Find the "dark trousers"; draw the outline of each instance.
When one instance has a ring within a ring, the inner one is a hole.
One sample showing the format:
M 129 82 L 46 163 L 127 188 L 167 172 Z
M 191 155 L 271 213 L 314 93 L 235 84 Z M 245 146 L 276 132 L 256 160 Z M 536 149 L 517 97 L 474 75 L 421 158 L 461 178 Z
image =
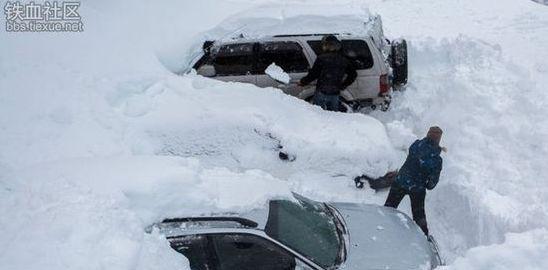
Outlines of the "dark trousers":
M 428 231 L 426 218 L 424 206 L 425 200 L 426 191 L 412 192 L 406 190 L 398 185 L 399 184 L 394 183 L 391 187 L 388 196 L 386 200 L 385 205 L 387 207 L 397 208 L 405 196 L 405 195 L 409 195 L 411 202 L 411 204 L 413 219 L 426 235 L 428 236 Z
M 340 111 L 340 104 L 339 95 L 328 95 L 317 91 L 314 96 L 313 101 L 314 105 L 316 105 L 322 107 L 322 109 L 332 111 Z

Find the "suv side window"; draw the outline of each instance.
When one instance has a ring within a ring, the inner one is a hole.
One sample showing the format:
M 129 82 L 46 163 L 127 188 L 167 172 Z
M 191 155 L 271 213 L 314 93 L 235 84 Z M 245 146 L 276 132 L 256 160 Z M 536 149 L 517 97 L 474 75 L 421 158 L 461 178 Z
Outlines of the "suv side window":
M 194 235 L 178 238 L 175 240 L 170 240 L 170 244 L 173 249 L 182 254 L 189 260 L 190 266 L 192 270 L 211 270 L 213 269 L 208 262 L 210 258 L 209 257 L 207 237 L 204 235 Z
M 317 56 L 320 56 L 318 55 L 322 54 L 321 40 L 310 40 L 306 42 L 308 43 L 308 44 L 312 49 Z
M 229 44 L 221 46 L 217 51 L 213 62 L 216 72 L 218 76 L 232 76 L 245 75 L 253 73 L 255 57 L 254 56 L 254 43 L 242 43 L 240 44 Z
M 309 64 L 304 54 L 301 46 L 296 42 L 287 41 L 287 42 L 279 41 L 281 42 L 265 42 L 260 44 L 258 67 L 259 74 L 264 74 L 264 71 L 270 64 L 275 63 L 288 73 L 295 73 L 308 72 Z
M 219 235 L 210 235 L 214 245 L 218 264 L 217 270 L 254 270 L 258 269 L 265 270 L 291 270 L 295 269 L 296 263 L 294 257 L 286 251 L 265 239 L 257 236 L 245 234 L 233 234 Z
M 349 59 L 353 60 L 358 70 L 368 69 L 373 67 L 374 61 L 370 50 L 367 43 L 363 40 L 342 40 L 342 50 L 344 55 L 346 55 Z M 311 48 L 312 48 L 316 55 L 320 55 L 322 53 L 321 42 L 320 40 L 312 40 L 307 42 Z
M 368 69 L 373 67 L 373 58 L 370 50 L 366 42 L 362 40 L 343 40 L 342 45 L 343 53 L 348 57 L 353 60 L 356 64 L 356 69 Z

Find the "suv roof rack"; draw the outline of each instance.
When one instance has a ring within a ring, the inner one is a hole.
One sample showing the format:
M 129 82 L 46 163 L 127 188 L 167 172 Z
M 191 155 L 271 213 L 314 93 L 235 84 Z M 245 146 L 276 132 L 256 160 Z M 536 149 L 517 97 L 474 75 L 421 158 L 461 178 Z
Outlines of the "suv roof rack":
M 338 33 L 322 33 L 324 34 L 319 33 L 317 34 L 292 34 L 276 35 L 272 36 L 275 37 L 292 37 L 309 36 L 318 36 L 335 35 L 341 35 Z
M 181 223 L 190 222 L 211 221 L 222 221 L 235 222 L 245 227 L 256 228 L 259 224 L 249 219 L 238 217 L 190 217 L 188 218 L 177 218 L 165 219 L 160 223 Z
M 275 35 L 271 37 L 320 37 L 329 35 L 340 36 L 350 36 L 353 34 L 344 32 L 345 33 L 330 33 L 306 34 L 298 34 L 280 35 Z

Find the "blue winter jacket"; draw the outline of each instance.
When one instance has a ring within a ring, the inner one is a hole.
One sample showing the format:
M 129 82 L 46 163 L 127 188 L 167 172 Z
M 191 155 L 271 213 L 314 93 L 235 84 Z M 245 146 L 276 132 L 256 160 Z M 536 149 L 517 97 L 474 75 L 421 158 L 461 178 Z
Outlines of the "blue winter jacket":
M 434 188 L 437 185 L 442 167 L 442 158 L 440 157 L 441 147 L 437 145 L 429 138 L 424 138 L 414 142 L 409 149 L 409 153 L 405 162 L 399 171 L 395 181 L 400 186 L 410 192 L 424 192 L 426 188 L 430 190 Z

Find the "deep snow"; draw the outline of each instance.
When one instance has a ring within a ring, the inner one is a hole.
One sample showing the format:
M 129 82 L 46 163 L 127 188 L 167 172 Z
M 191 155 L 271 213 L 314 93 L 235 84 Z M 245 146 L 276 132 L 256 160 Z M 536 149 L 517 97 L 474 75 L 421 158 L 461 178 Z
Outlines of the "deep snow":
M 319 200 L 382 203 L 387 194 L 353 189 L 352 176 L 364 173 L 380 175 L 401 165 L 408 144 L 422 135 L 430 124 L 440 125 L 445 131 L 443 144 L 448 147 L 440 185 L 426 197 L 430 225 L 450 263 L 445 269 L 546 269 L 547 231 L 548 173 L 545 168 L 548 144 L 547 96 L 543 86 L 548 84 L 548 50 L 548 8 L 528 0 L 476 1 L 348 1 L 339 6 L 318 1 L 296 1 L 300 7 L 295 9 L 292 0 L 274 4 L 288 11 L 281 14 L 264 13 L 265 9 L 247 9 L 267 1 L 214 1 L 157 3 L 97 1 L 82 3 L 85 31 L 79 34 L 13 33 L 0 32 L 0 248 L 0 269 L 183 269 L 187 259 L 171 250 L 160 234 L 145 234 L 143 228 L 163 217 L 222 211 L 243 211 L 262 206 L 267 198 L 287 196 L 291 190 Z M 188 49 L 206 32 L 232 15 L 243 11 L 285 19 L 304 13 L 328 12 L 331 16 L 368 11 L 381 13 L 388 37 L 407 37 L 410 47 L 410 82 L 405 92 L 397 93 L 389 113 L 374 112 L 370 115 L 329 113 L 273 89 L 261 89 L 248 85 L 217 82 L 194 75 L 177 76 L 171 72 L 189 60 Z M 293 163 L 282 162 L 277 157 L 278 144 L 298 158 Z M 400 207 L 409 214 L 408 203 Z M 302 11 L 308 3 L 315 7 Z

